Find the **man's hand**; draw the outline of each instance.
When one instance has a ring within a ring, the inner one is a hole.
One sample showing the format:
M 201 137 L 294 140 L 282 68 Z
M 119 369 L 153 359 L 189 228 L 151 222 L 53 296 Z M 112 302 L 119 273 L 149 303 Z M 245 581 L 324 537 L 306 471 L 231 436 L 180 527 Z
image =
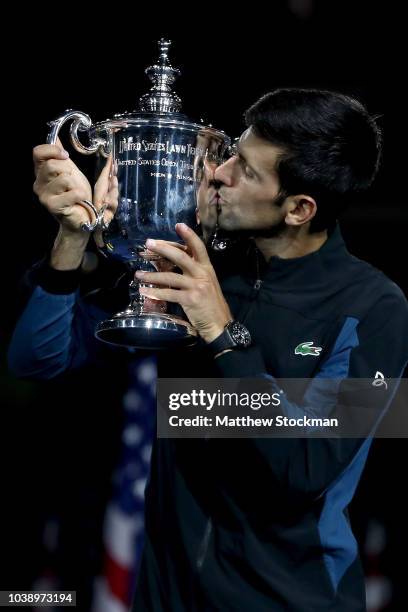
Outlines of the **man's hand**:
M 41 203 L 54 217 L 58 222 L 60 226 L 50 257 L 51 267 L 60 270 L 70 270 L 78 268 L 81 264 L 90 235 L 82 230 L 82 224 L 95 221 L 94 214 L 86 204 L 81 203 L 82 199 L 92 201 L 92 188 L 86 176 L 82 173 L 63 148 L 59 139 L 56 145 L 40 145 L 34 148 L 33 153 L 34 167 L 36 178 L 33 188 Z M 108 224 L 116 211 L 118 199 L 118 191 L 117 178 L 112 173 L 112 158 L 109 157 L 95 186 L 94 205 L 98 211 L 103 205 L 105 209 L 104 219 Z M 98 245 L 102 246 L 101 232 L 97 231 L 94 236 Z
M 77 233 L 82 235 L 83 242 L 85 240 L 82 224 L 93 220 L 93 214 L 86 205 L 81 204 L 81 200 L 92 200 L 92 189 L 90 183 L 73 161 L 69 159 L 67 152 L 63 150 L 59 140 L 57 145 L 40 145 L 34 148 L 33 153 L 34 168 L 36 178 L 33 189 L 39 200 L 45 207 L 58 221 L 62 229 L 67 233 Z
M 146 242 L 147 248 L 152 251 L 165 257 L 182 270 L 183 274 L 172 272 L 154 272 L 150 273 L 138 271 L 135 276 L 144 283 L 149 283 L 168 286 L 166 288 L 140 287 L 140 292 L 147 297 L 180 304 L 192 325 L 196 328 L 201 337 L 208 343 L 213 340 L 222 333 L 226 324 L 233 318 L 228 305 L 223 295 L 214 269 L 210 261 L 204 244 L 194 231 L 184 224 L 176 224 L 176 232 L 186 242 L 187 250 L 183 250 L 166 241 L 158 240 Z

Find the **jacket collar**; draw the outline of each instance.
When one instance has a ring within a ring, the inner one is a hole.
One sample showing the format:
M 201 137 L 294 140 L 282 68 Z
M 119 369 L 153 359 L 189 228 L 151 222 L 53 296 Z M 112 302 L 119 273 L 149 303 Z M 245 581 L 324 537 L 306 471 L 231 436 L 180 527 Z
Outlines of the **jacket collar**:
M 341 266 L 341 260 L 350 256 L 343 239 L 340 229 L 338 222 L 325 242 L 320 248 L 304 256 L 292 258 L 281 258 L 277 256 L 272 256 L 267 263 L 254 244 L 254 255 L 257 260 L 256 267 L 256 274 L 259 269 L 259 277 L 266 281 L 285 281 L 291 284 L 314 284 L 314 282 L 323 280 L 327 282 L 329 274 L 335 271 L 337 272 Z M 251 266 L 253 276 L 253 266 Z

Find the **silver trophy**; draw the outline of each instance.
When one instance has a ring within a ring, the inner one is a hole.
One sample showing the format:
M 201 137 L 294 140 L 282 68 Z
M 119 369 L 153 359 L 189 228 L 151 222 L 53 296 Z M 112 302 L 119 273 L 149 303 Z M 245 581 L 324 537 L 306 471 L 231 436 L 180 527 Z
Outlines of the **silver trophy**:
M 170 88 L 180 72 L 169 64 L 168 53 L 171 42 L 162 39 L 159 43 L 160 53 L 158 63 L 146 69 L 146 73 L 153 83 L 149 92 L 140 98 L 138 111 L 114 115 L 113 119 L 93 124 L 89 116 L 81 111 L 68 111 L 62 116 L 49 124 L 51 128 L 46 142 L 55 144 L 62 125 L 71 120 L 70 136 L 73 147 L 83 154 L 97 154 L 98 177 L 94 191 L 105 189 L 106 199 L 99 211 L 91 201 L 81 202 L 88 209 L 92 220 L 83 226 L 84 231 L 95 231 L 95 240 L 105 254 L 126 263 L 131 270 L 162 271 L 174 268 L 172 263 L 147 249 L 145 243 L 147 237 L 182 243 L 174 228 L 176 223 L 183 222 L 192 228 L 196 227 L 197 193 L 203 189 L 206 163 L 220 163 L 231 141 L 223 132 L 191 121 L 181 111 L 181 100 Z M 197 333 L 181 312 L 172 314 L 166 302 L 146 298 L 139 293 L 139 286 L 145 284 L 134 279 L 129 284 L 130 300 L 129 307 L 97 325 L 95 334 L 98 339 L 115 345 L 157 349 L 175 346 L 189 346 L 197 341 Z M 115 214 L 109 225 L 105 220 L 104 214 L 108 209 Z M 81 142 L 79 134 L 86 136 L 87 144 Z

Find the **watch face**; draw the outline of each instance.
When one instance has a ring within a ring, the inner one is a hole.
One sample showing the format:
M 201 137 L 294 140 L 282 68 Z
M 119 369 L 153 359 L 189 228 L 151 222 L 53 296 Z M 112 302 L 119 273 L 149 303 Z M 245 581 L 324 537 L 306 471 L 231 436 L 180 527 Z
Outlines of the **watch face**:
M 251 337 L 250 333 L 244 325 L 234 320 L 229 327 L 229 331 L 232 338 L 237 345 L 241 347 L 248 347 L 251 343 Z

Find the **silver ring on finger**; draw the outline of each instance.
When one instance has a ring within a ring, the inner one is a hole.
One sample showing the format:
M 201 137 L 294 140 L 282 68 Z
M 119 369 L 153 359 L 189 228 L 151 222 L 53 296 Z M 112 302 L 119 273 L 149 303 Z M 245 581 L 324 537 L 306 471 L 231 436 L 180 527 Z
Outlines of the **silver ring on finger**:
M 81 200 L 81 203 L 84 204 L 90 208 L 94 214 L 95 218 L 95 222 L 91 222 L 83 223 L 81 227 L 84 232 L 88 232 L 88 233 L 92 232 L 99 226 L 100 220 L 100 214 L 93 203 L 89 200 Z

